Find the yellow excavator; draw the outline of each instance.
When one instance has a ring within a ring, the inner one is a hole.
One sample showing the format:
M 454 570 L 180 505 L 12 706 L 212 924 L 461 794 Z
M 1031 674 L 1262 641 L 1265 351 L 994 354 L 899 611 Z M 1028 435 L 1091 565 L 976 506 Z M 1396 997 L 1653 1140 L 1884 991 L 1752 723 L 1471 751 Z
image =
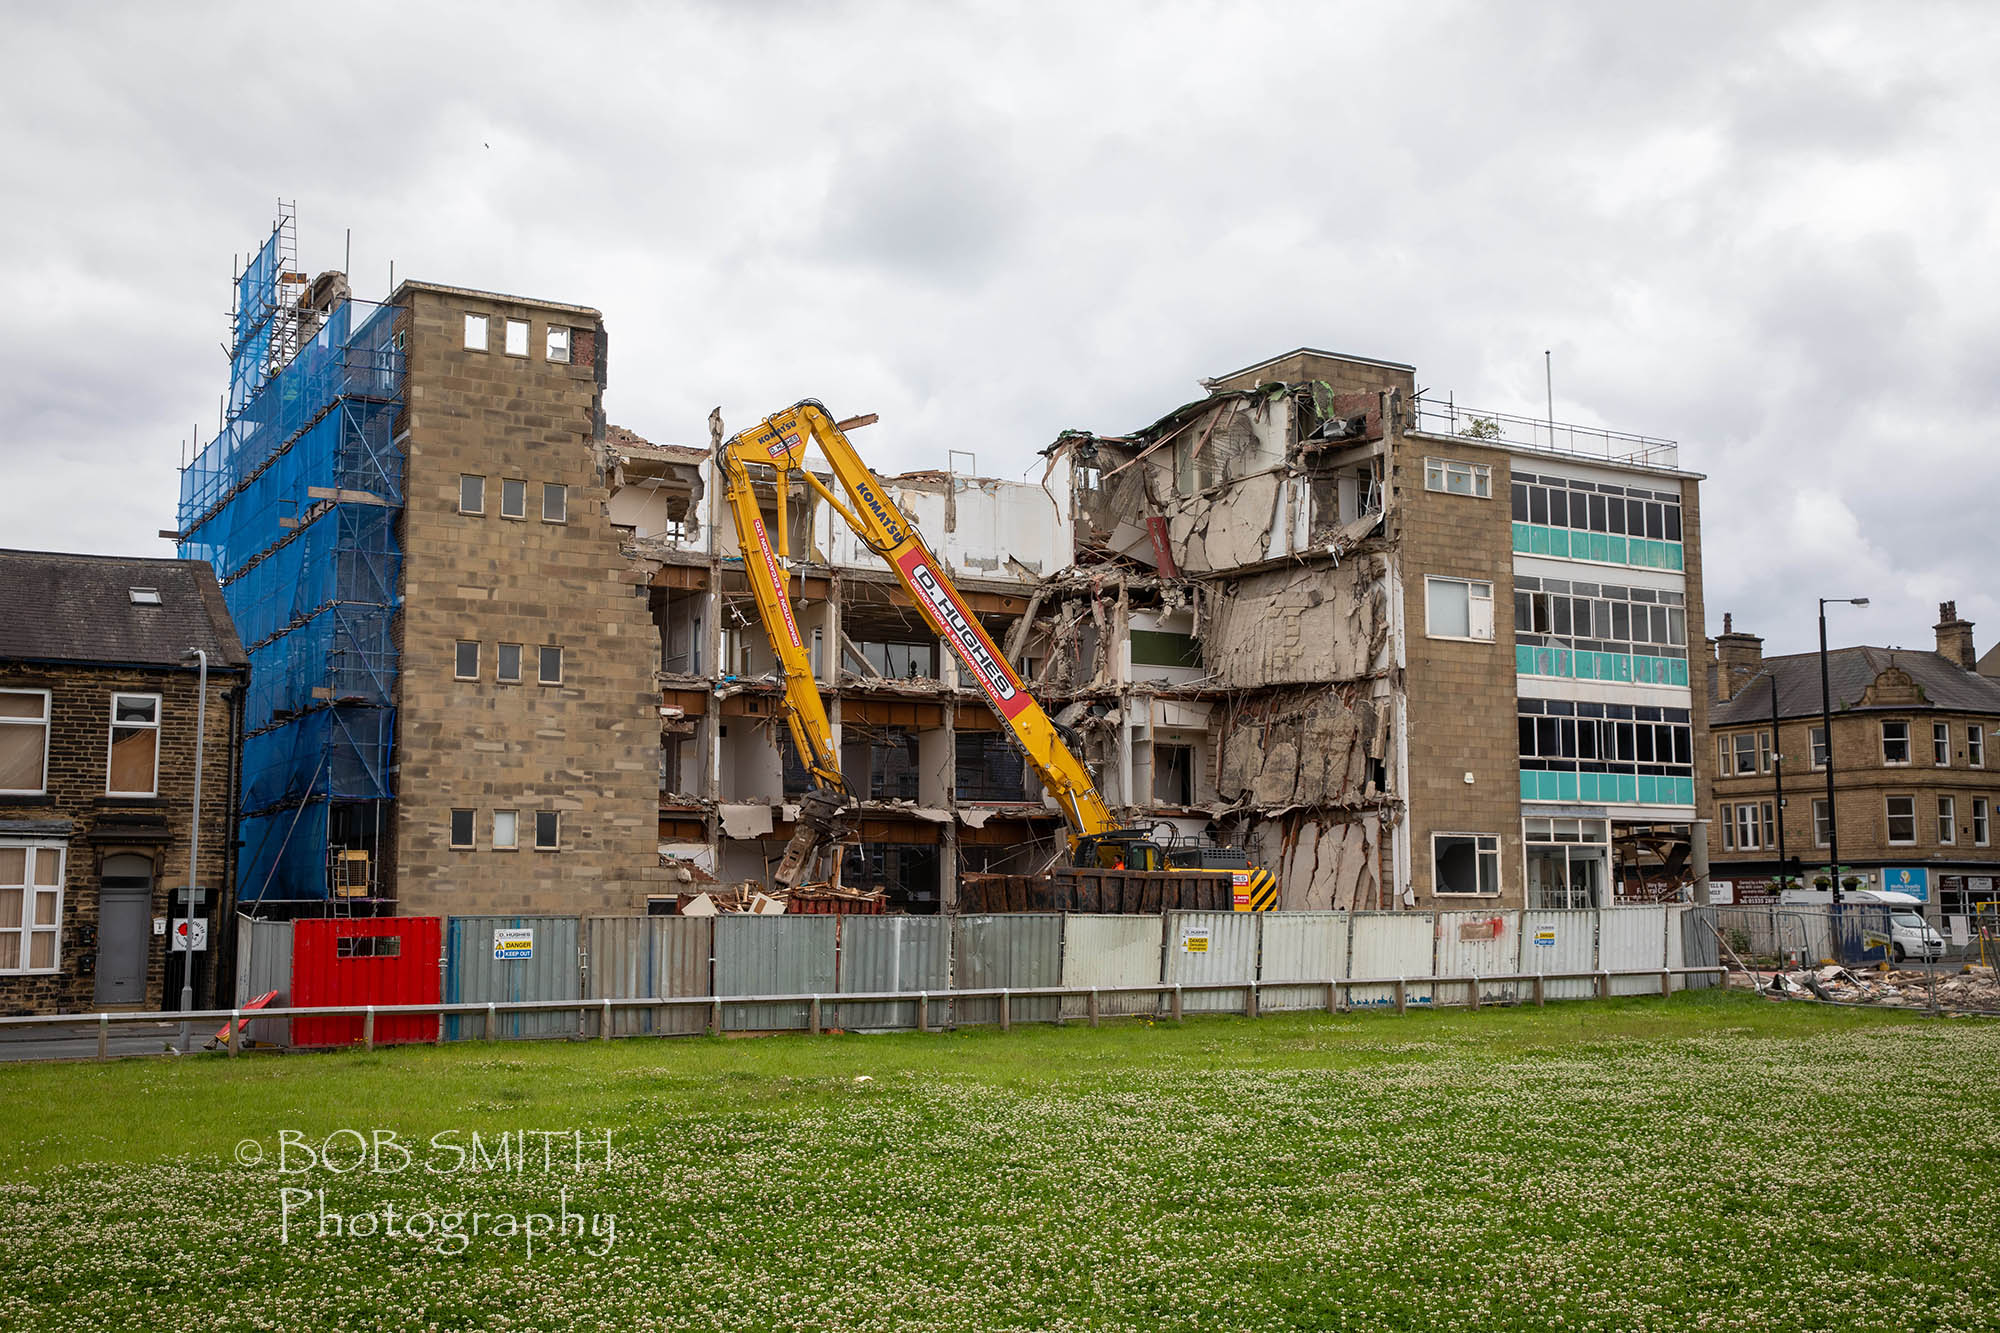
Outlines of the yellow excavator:
M 1070 866 L 1136 872 L 1230 875 L 1235 910 L 1266 910 L 1277 905 L 1277 884 L 1268 870 L 1252 867 L 1240 850 L 1157 842 L 1148 830 L 1120 826 L 1078 755 L 1007 662 L 934 555 L 847 439 L 846 431 L 875 422 L 874 415 L 837 422 L 822 403 L 808 399 L 714 445 L 715 459 L 760 618 L 782 671 L 786 717 L 798 754 L 813 782 L 773 880 L 788 892 L 806 881 L 821 854 L 844 838 L 853 798 L 841 772 L 828 718 L 789 595 L 788 502 L 794 473 L 892 569 L 922 616 L 953 651 L 1061 810 L 1070 830 Z M 776 482 L 776 534 L 768 530 L 754 490 L 751 467 L 773 468 Z M 808 445 L 817 445 L 843 495 L 838 495 L 804 464 Z

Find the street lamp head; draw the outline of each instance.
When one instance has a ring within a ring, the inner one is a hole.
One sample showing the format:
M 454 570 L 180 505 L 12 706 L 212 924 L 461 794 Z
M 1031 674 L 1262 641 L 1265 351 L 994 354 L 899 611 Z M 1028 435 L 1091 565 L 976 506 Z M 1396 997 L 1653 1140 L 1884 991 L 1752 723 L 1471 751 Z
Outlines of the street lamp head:
M 1870 604 L 1870 600 L 1865 597 L 1851 599 L 1849 604 L 1859 607 L 1866 607 Z

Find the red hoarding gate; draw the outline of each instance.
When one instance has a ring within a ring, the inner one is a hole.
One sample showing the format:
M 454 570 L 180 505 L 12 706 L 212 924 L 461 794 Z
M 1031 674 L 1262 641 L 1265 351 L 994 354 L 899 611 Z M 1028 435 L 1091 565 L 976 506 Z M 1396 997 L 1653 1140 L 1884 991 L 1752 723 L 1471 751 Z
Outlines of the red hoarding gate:
M 294 922 L 292 993 L 287 1003 L 296 1007 L 440 1003 L 441 917 L 394 917 L 365 919 L 307 919 Z M 292 1042 L 298 1046 L 357 1045 L 363 1033 L 361 1015 L 294 1019 Z M 375 1018 L 374 1037 L 377 1043 L 436 1041 L 439 1021 L 436 1015 L 386 1015 Z

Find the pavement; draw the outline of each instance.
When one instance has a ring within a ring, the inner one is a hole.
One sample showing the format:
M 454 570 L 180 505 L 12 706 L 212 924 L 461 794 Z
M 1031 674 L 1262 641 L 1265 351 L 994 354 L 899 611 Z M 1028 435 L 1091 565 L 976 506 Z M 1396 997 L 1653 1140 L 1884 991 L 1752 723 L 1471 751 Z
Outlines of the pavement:
M 0 1029 L 0 1061 L 95 1059 L 98 1054 L 98 1026 L 94 1022 L 7 1029 Z M 108 1047 L 111 1056 L 160 1055 L 179 1044 L 179 1023 L 127 1023 L 110 1025 Z M 217 1026 L 212 1020 L 193 1028 L 193 1044 L 198 1051 L 213 1036 Z

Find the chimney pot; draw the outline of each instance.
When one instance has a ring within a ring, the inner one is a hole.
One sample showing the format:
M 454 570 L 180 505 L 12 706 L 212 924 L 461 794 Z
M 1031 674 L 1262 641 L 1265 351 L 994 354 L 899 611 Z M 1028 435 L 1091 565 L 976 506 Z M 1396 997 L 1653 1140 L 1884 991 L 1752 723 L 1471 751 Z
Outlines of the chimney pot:
M 1976 653 L 1974 648 L 1972 623 L 1958 618 L 1955 600 L 1940 603 L 1940 622 L 1935 626 L 1937 652 L 1965 671 L 1976 670 Z

